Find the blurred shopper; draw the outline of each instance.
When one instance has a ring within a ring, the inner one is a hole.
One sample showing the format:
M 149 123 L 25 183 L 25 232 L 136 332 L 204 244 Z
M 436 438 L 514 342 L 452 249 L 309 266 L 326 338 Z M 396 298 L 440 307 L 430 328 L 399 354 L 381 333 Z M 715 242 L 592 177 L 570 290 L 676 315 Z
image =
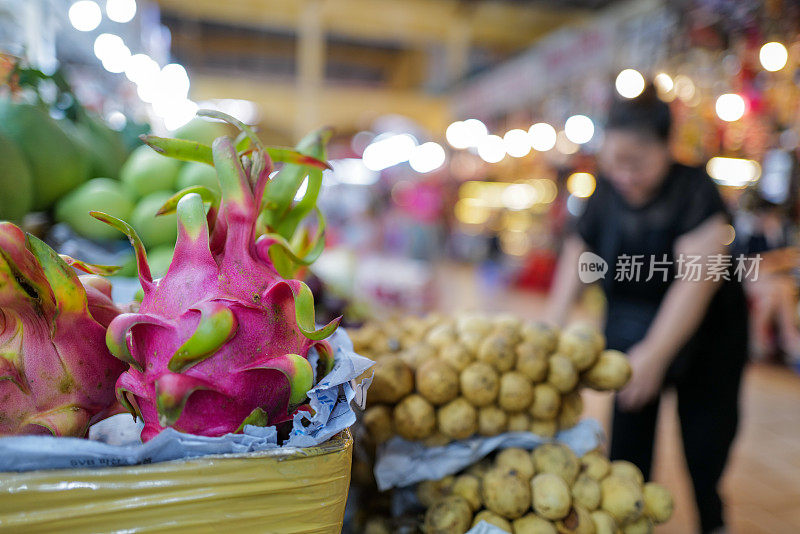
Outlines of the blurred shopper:
M 670 111 L 650 87 L 636 99 L 614 102 L 608 118 L 604 144 L 598 159 L 601 173 L 595 193 L 589 198 L 572 234 L 564 244 L 549 305 L 549 318 L 563 324 L 571 306 L 583 289 L 578 270 L 582 253 L 589 251 L 599 256 L 610 266 L 601 283 L 608 302 L 605 332 L 608 346 L 628 353 L 633 370 L 631 381 L 615 400 L 610 457 L 634 462 L 649 479 L 660 394 L 666 386 L 676 387 L 683 444 L 695 492 L 703 532 L 724 532 L 722 505 L 717 489 L 737 427 L 740 380 L 747 353 L 747 310 L 741 283 L 728 271 L 729 280 L 709 278 L 704 270 L 699 280 L 685 275 L 691 261 L 699 255 L 706 266 L 713 255 L 726 253 L 729 217 L 716 186 L 704 171 L 674 163 L 669 150 Z M 638 260 L 640 269 L 630 269 Z
M 787 215 L 783 207 L 770 201 L 756 193 L 750 203 L 753 216 L 749 234 L 743 241 L 743 253 L 752 256 L 760 256 L 761 262 L 758 279 L 746 281 L 745 288 L 750 304 L 751 315 L 750 328 L 751 353 L 754 359 L 764 359 L 773 353 L 776 345 L 786 356 L 789 363 L 800 363 L 800 331 L 797 326 L 798 287 L 794 272 L 800 265 L 800 251 L 791 244 L 791 233 Z

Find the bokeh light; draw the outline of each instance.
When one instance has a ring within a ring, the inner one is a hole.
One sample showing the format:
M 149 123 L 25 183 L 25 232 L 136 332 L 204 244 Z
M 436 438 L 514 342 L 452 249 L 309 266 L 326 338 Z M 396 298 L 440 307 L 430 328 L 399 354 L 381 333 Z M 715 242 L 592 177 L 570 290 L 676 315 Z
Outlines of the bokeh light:
M 615 83 L 616 90 L 622 97 L 630 99 L 637 97 L 642 93 L 645 87 L 645 80 L 641 73 L 634 69 L 625 69 L 620 72 L 616 78 Z

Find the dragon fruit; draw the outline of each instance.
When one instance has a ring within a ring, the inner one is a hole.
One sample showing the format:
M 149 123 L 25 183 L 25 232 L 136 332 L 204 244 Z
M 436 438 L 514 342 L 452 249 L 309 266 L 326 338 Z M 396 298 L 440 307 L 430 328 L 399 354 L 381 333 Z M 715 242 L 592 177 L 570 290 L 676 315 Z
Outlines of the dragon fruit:
M 10 223 L 2 222 L 0 230 L 0 435 L 27 434 L 46 434 L 83 437 L 91 424 L 121 409 L 115 399 L 115 382 L 127 366 L 110 354 L 105 344 L 106 327 L 119 313 L 110 297 L 110 284 L 96 276 L 77 277 L 71 266 L 90 272 L 109 274 L 110 269 L 59 256 L 43 242 Z
M 175 202 L 178 218 L 178 237 L 172 261 L 163 279 L 153 281 L 143 246 L 132 227 L 123 221 L 96 211 L 92 215 L 124 232 L 134 246 L 143 298 L 138 312 L 119 315 L 109 325 L 106 341 L 111 353 L 131 365 L 129 370 L 121 375 L 117 383 L 117 399 L 144 423 L 141 438 L 147 442 L 167 427 L 191 434 L 214 436 L 240 431 L 245 424 L 264 426 L 286 422 L 301 408 L 314 381 L 332 368 L 332 350 L 325 340 L 338 326 L 339 318 L 319 330 L 315 329 L 313 296 L 304 282 L 282 278 L 272 262 L 270 249 L 286 241 L 273 234 L 257 235 L 258 219 L 263 216 L 262 204 L 273 210 L 273 202 L 265 199 L 271 168 L 269 153 L 247 129 L 255 148 L 239 152 L 230 138 L 220 137 L 210 150 L 222 191 L 221 203 L 193 188 L 181 193 Z M 161 152 L 172 156 L 176 145 L 186 147 L 186 141 L 160 139 Z M 307 359 L 310 348 L 315 347 L 320 357 L 316 370 Z M 213 203 L 207 213 L 203 198 Z M 195 151 L 209 148 L 195 143 Z M 169 201 L 162 212 L 172 209 Z

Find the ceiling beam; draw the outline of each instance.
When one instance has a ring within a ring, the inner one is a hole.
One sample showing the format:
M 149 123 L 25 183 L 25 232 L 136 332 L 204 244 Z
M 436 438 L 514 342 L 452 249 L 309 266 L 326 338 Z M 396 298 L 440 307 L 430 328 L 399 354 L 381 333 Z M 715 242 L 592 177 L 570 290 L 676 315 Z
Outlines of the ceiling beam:
M 458 0 L 324 0 L 319 3 L 325 32 L 344 37 L 385 42 L 392 41 L 414 46 L 447 43 L 448 29 L 459 21 L 467 26 L 472 43 L 512 50 L 527 46 L 552 29 L 580 17 L 585 11 L 565 9 L 554 10 L 541 7 L 493 1 L 464 3 Z M 163 10 L 182 17 L 226 23 L 233 25 L 281 30 L 295 30 L 299 25 L 305 2 L 292 0 L 156 0 Z
M 382 88 L 368 88 L 360 86 L 335 86 L 325 85 L 319 90 L 315 105 L 317 113 L 314 119 L 315 123 L 305 125 L 306 130 L 331 124 L 342 131 L 351 131 L 369 128 L 375 118 L 388 114 L 402 114 L 414 120 L 431 133 L 438 134 L 444 131 L 450 120 L 450 112 L 446 97 L 426 95 L 417 91 Z M 191 98 L 197 101 L 220 98 L 248 99 L 258 106 L 261 124 L 268 130 L 277 132 L 286 138 L 296 141 L 297 118 L 301 113 L 304 104 L 295 84 L 289 81 L 283 82 L 258 78 L 232 78 L 228 76 L 205 73 L 192 73 L 192 87 Z

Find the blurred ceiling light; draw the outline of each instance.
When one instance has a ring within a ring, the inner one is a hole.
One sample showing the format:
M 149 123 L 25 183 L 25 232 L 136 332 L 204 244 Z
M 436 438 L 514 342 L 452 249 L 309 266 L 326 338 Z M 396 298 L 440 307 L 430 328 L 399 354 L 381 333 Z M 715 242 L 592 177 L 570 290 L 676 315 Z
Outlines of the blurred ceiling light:
M 566 155 L 570 155 L 576 153 L 580 148 L 580 146 L 569 139 L 564 130 L 557 132 L 557 137 L 555 145 L 556 150 L 561 153 Z
M 115 50 L 119 49 L 125 46 L 122 38 L 114 34 L 102 33 L 97 36 L 94 42 L 93 48 L 95 56 L 101 61 L 110 54 L 113 54 Z
M 190 87 L 190 81 L 187 73 L 183 65 L 172 63 L 166 65 L 160 70 L 158 82 L 162 91 L 168 92 L 170 96 L 181 97 L 187 97 Z
M 491 214 L 491 210 L 481 203 L 479 200 L 471 198 L 462 198 L 456 202 L 454 209 L 454 214 L 459 221 L 465 224 L 483 224 L 488 220 Z
M 520 232 L 525 232 L 531 229 L 534 223 L 533 217 L 530 210 L 525 210 L 523 211 L 505 211 L 502 216 L 503 225 L 506 230 Z
M 546 123 L 536 123 L 531 126 L 528 132 L 530 138 L 530 142 L 533 149 L 538 151 L 545 152 L 551 150 L 555 146 L 557 138 L 556 130 L 550 125 Z
M 415 138 L 408 134 L 392 134 L 387 136 L 380 136 L 372 143 L 365 148 L 362 158 L 363 162 L 367 169 L 374 171 L 380 171 L 389 167 L 408 161 L 411 154 L 417 143 Z
M 757 180 L 761 175 L 761 168 L 757 161 L 745 159 L 722 157 L 713 157 L 707 162 L 706 169 L 709 175 L 717 182 L 722 185 L 736 187 L 742 187 Z
M 361 156 L 366 148 L 375 137 L 375 133 L 368 131 L 361 131 L 356 133 L 351 140 L 351 148 L 355 154 Z
M 106 117 L 106 121 L 110 127 L 114 130 L 119 131 L 125 127 L 127 123 L 127 117 L 121 112 L 116 110 L 109 113 Z
M 426 173 L 431 172 L 439 168 L 444 164 L 446 157 L 444 149 L 438 143 L 432 142 L 426 142 L 413 148 L 409 157 L 409 164 L 413 170 L 419 173 Z
M 378 182 L 380 176 L 378 172 L 367 167 L 364 160 L 357 158 L 342 158 L 344 159 L 332 160 L 329 161 L 335 181 L 344 184 L 362 186 L 371 186 Z
M 765 70 L 772 72 L 778 71 L 786 66 L 788 59 L 788 52 L 785 46 L 778 42 L 769 42 L 762 46 L 759 53 L 759 59 L 761 64 Z
M 671 92 L 674 87 L 674 83 L 671 77 L 667 73 L 661 72 L 656 75 L 654 79 L 654 83 L 657 89 L 666 93 Z
M 659 98 L 666 102 L 671 102 L 675 97 L 674 89 L 675 85 L 673 80 L 667 73 L 661 72 L 656 75 L 654 79 L 654 84 L 656 88 Z
M 735 229 L 732 225 L 728 224 L 725 229 L 725 236 L 721 244 L 727 246 L 732 244 L 736 237 L 736 233 Z
M 589 142 L 593 137 L 595 128 L 591 119 L 584 115 L 573 115 L 566 120 L 564 130 L 567 137 L 572 142 L 580 145 Z
M 106 52 L 105 56 L 102 60 L 102 64 L 105 70 L 112 73 L 123 73 L 131 56 L 130 50 L 124 44 L 120 47 L 116 47 Z
M 585 208 L 585 204 L 583 199 L 571 194 L 567 199 L 566 204 L 567 210 L 572 216 L 576 217 L 580 216 Z
M 715 108 L 717 116 L 724 121 L 731 122 L 736 121 L 742 118 L 746 109 L 746 104 L 744 100 L 740 95 L 733 93 L 728 93 L 719 96 L 716 101 Z
M 477 119 L 468 119 L 462 122 L 462 127 L 465 133 L 464 134 L 467 145 L 467 147 L 477 147 L 480 143 L 488 134 L 488 130 L 484 123 Z
M 131 81 L 138 84 L 145 83 L 149 80 L 154 80 L 160 74 L 160 68 L 157 62 L 145 54 L 133 54 L 127 62 L 125 66 L 125 76 Z
M 527 232 L 517 231 L 502 231 L 499 236 L 501 250 L 507 254 L 514 256 L 522 256 L 526 254 L 530 251 L 530 240 Z
M 538 202 L 544 204 L 551 204 L 556 198 L 558 193 L 558 189 L 554 181 L 546 178 L 538 178 L 530 181 L 531 186 L 536 190 Z
M 190 100 L 186 99 L 176 102 L 174 102 L 163 117 L 165 127 L 169 130 L 175 130 L 186 124 L 194 118 L 198 110 L 197 104 Z
M 674 93 L 684 102 L 690 101 L 695 95 L 695 86 L 691 79 L 687 76 L 681 74 L 676 76 L 674 80 Z
M 88 0 L 79 0 L 71 5 L 68 12 L 68 16 L 71 24 L 76 30 L 86 32 L 96 29 L 99 25 L 102 19 L 102 13 L 99 6 L 94 1 Z
M 570 175 L 567 180 L 566 185 L 569 192 L 576 197 L 581 198 L 588 198 L 594 193 L 596 185 L 595 177 L 591 174 L 586 172 L 578 172 Z
M 501 161 L 506 155 L 506 150 L 503 141 L 503 139 L 496 135 L 486 135 L 480 142 L 477 147 L 479 157 L 488 163 L 496 163 Z
M 137 94 L 140 99 L 141 100 L 146 103 L 153 103 L 158 98 L 159 90 L 155 76 L 154 78 L 143 80 L 137 82 Z
M 459 189 L 459 194 L 460 198 L 469 198 L 481 203 L 484 206 L 494 208 L 504 208 L 505 204 L 503 196 L 505 191 L 509 184 L 504 182 L 492 182 L 470 181 L 464 183 Z
M 507 186 L 502 193 L 502 200 L 505 207 L 512 210 L 524 210 L 533 206 L 537 200 L 537 191 L 532 185 L 525 183 L 515 183 Z
M 526 156 L 531 150 L 531 144 L 529 135 L 526 131 L 519 129 L 511 129 L 504 135 L 503 139 L 505 150 L 510 156 L 518 158 Z
M 259 115 L 258 106 L 253 102 L 241 99 L 214 99 L 201 102 L 197 105 L 202 109 L 207 109 L 220 111 L 232 116 L 237 119 L 246 124 L 252 125 L 257 123 Z
M 637 97 L 642 93 L 645 87 L 645 80 L 641 73 L 634 69 L 625 69 L 620 72 L 616 78 L 615 83 L 616 90 L 622 97 L 630 99 Z
M 464 126 L 464 121 L 457 121 L 450 124 L 447 128 L 445 133 L 447 142 L 454 148 L 459 149 L 469 148 L 469 140 L 467 137 L 467 132 L 468 128 Z
M 132 20 L 136 13 L 137 8 L 135 0 L 106 0 L 106 13 L 109 19 L 115 22 L 122 23 L 126 23 Z

